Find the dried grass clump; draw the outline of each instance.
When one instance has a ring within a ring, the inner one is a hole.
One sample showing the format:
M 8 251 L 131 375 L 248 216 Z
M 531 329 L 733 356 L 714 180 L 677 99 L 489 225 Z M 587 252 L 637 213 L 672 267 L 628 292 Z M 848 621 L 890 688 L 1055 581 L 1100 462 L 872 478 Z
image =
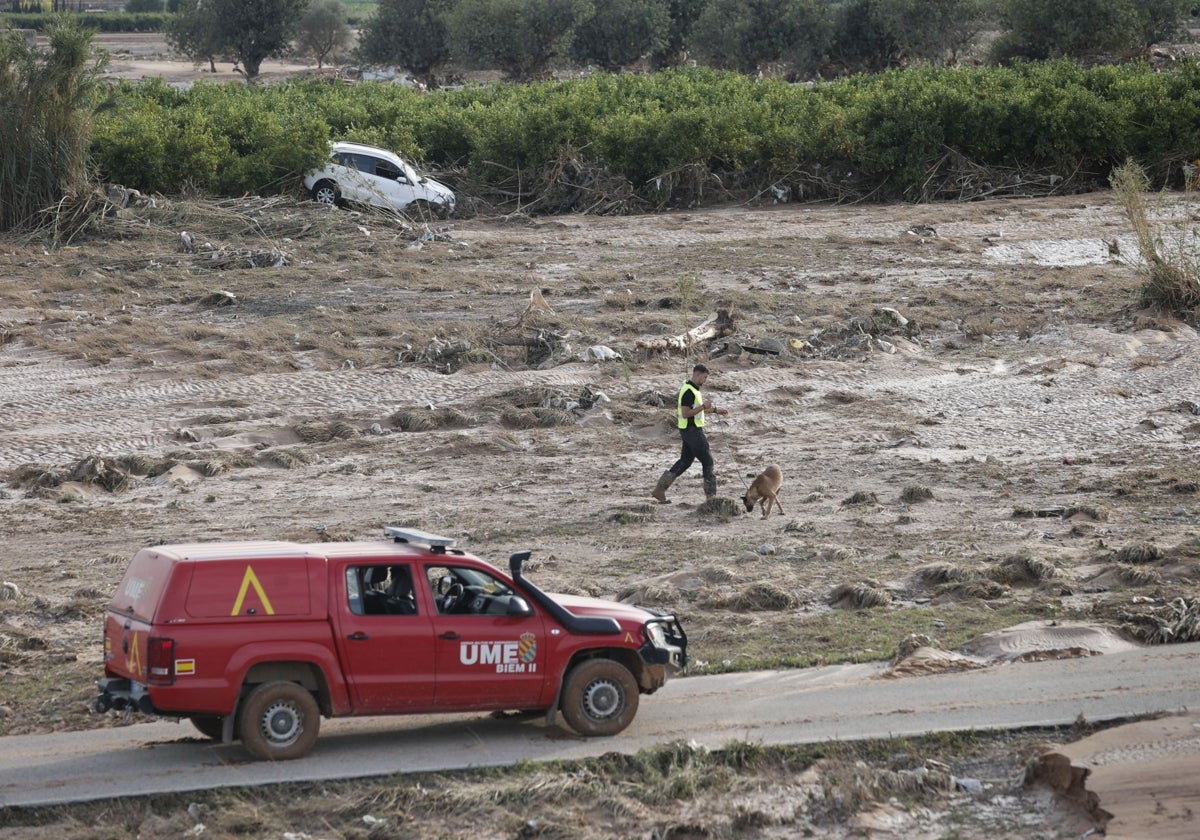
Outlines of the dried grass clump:
M 960 582 L 977 578 L 977 573 L 973 570 L 968 570 L 947 562 L 936 562 L 919 567 L 915 572 L 917 578 L 924 583 L 934 585 L 952 582 Z
M 537 420 L 537 425 L 543 427 L 567 426 L 572 425 L 576 422 L 574 415 L 569 411 L 556 408 L 536 408 L 532 410 Z
M 299 450 L 289 449 L 273 449 L 262 450 L 257 457 L 261 463 L 286 469 L 296 469 L 311 462 L 309 457 Z
M 717 519 L 721 521 L 727 521 L 739 515 L 739 503 L 735 500 L 720 496 L 715 496 L 709 498 L 699 506 L 698 513 L 701 517 Z
M 910 634 L 898 644 L 896 653 L 891 661 L 892 666 L 910 656 L 917 650 L 921 648 L 932 648 L 941 649 L 941 645 L 927 634 Z
M 1012 585 L 1030 583 L 1036 583 L 1053 578 L 1057 576 L 1057 570 L 1051 562 L 1021 554 L 1006 558 L 994 566 L 988 573 L 988 577 L 997 582 Z
M 1200 598 L 1190 600 L 1183 598 L 1177 598 L 1163 606 L 1157 608 L 1146 614 L 1124 616 L 1126 629 L 1136 638 L 1148 644 L 1183 643 L 1200 640 Z
M 705 568 L 702 572 L 702 576 L 705 581 L 712 583 L 729 583 L 734 581 L 740 579 L 741 575 L 735 570 L 726 566 L 714 566 Z
M 1074 506 L 1066 509 L 1062 515 L 1062 519 L 1069 519 L 1083 517 L 1099 522 L 1107 521 L 1108 517 L 1108 512 L 1102 509 L 1090 506 Z
M 487 398 L 490 405 L 498 402 L 505 403 L 517 408 L 547 407 L 560 404 L 567 399 L 565 393 L 556 389 L 539 386 L 522 386 L 504 391 L 492 398 Z
M 8 474 L 7 483 L 15 487 L 32 488 L 52 488 L 60 486 L 65 479 L 61 472 L 52 468 L 34 464 L 24 464 L 15 468 Z
M 1155 562 L 1163 558 L 1163 552 L 1158 546 L 1152 543 L 1141 543 L 1123 547 L 1115 552 L 1114 559 L 1117 563 L 1134 564 L 1141 564 Z
M 1115 574 L 1123 583 L 1133 586 L 1144 586 L 1161 584 L 1162 576 L 1156 569 L 1150 568 L 1120 564 L 1114 567 Z
M 878 606 L 886 606 L 892 602 L 892 595 L 877 583 L 873 581 L 860 582 L 839 584 L 832 589 L 827 599 L 830 606 L 837 609 L 851 609 L 870 608 Z
M 1141 263 L 1138 267 L 1144 279 L 1141 294 L 1143 304 L 1161 307 L 1174 314 L 1191 315 L 1200 309 L 1200 260 L 1196 255 L 1196 232 L 1187 221 L 1193 190 L 1187 190 L 1188 206 L 1183 214 L 1183 234 L 1179 233 L 1178 220 L 1167 218 L 1161 206 L 1151 211 L 1145 197 L 1149 188 L 1149 180 L 1143 168 L 1131 159 L 1113 171 L 1110 180 L 1114 193 L 1124 208 L 1137 240 Z
M 111 493 L 119 492 L 127 487 L 129 483 L 129 474 L 122 469 L 116 460 L 99 456 L 87 456 L 76 463 L 70 470 L 67 476 L 67 480 L 98 486 Z
M 878 498 L 873 492 L 865 491 L 856 491 L 840 503 L 844 506 L 849 506 L 871 504 L 878 504 Z
M 148 456 L 139 454 L 119 455 L 115 462 L 128 473 L 132 475 L 145 476 L 153 474 L 159 463 Z
M 825 545 L 818 548 L 812 559 L 825 563 L 840 563 L 851 559 L 855 557 L 857 553 L 855 549 L 836 545 Z
M 440 408 L 436 409 L 404 409 L 396 412 L 387 419 L 391 425 L 404 431 L 418 432 L 429 431 L 436 429 L 448 429 L 465 428 L 474 425 L 474 418 L 455 408 Z
M 653 506 L 646 504 L 642 504 L 633 507 L 615 512 L 609 517 L 609 521 L 615 522 L 619 524 L 644 524 L 655 520 L 655 512 Z
M 950 583 L 940 587 L 936 590 L 935 597 L 940 598 L 984 600 L 994 600 L 1010 595 L 1009 589 L 996 581 L 988 580 L 970 580 L 959 582 Z
M 759 581 L 747 585 L 727 599 L 728 608 L 747 611 L 779 611 L 797 608 L 800 602 L 794 594 L 770 581 Z
M 507 408 L 503 410 L 500 417 L 501 423 L 507 427 L 517 429 L 528 429 L 540 427 L 551 427 L 571 425 L 575 423 L 575 419 L 571 412 L 554 408 L 543 408 L 539 407 L 531 409 Z
M 907 486 L 902 491 L 900 497 L 901 501 L 907 504 L 913 504 L 934 499 L 934 495 L 932 490 L 923 486 Z
M 340 439 L 347 439 L 356 437 L 361 434 L 358 428 L 349 423 L 340 420 L 329 422 L 322 422 L 310 421 L 299 424 L 292 429 L 302 441 L 309 444 L 324 443 Z

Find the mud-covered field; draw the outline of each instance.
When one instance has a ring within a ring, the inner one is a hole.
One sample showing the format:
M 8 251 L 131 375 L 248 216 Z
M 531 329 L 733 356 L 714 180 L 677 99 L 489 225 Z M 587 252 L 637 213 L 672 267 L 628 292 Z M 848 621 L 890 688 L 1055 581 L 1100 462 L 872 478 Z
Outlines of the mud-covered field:
M 954 205 L 729 207 L 648 217 L 470 218 L 430 227 L 282 199 L 134 203 L 65 248 L 9 237 L 0 244 L 0 580 L 0 735 L 115 725 L 85 711 L 100 666 L 100 618 L 132 552 L 149 543 L 252 538 L 310 540 L 377 539 L 384 524 L 406 524 L 456 537 L 460 546 L 501 563 L 511 550 L 534 549 L 528 572 L 546 588 L 629 600 L 677 611 L 688 629 L 695 673 L 891 658 L 921 645 L 958 652 L 978 634 L 1028 621 L 1084 620 L 1151 643 L 1186 625 L 1198 574 L 1196 440 L 1199 435 L 1196 332 L 1168 316 L 1138 309 L 1137 249 L 1112 195 L 1101 194 Z M 719 499 L 704 506 L 698 464 L 670 488 L 671 505 L 654 505 L 648 494 L 679 448 L 672 422 L 674 394 L 696 360 L 713 369 L 706 391 L 730 414 L 708 425 L 719 476 Z M 782 516 L 745 515 L 737 500 L 754 474 L 773 462 L 783 468 Z M 728 334 L 668 348 L 721 310 L 730 314 Z M 1004 747 L 997 795 L 1009 796 L 1026 755 Z M 914 677 L 955 657 L 917 657 L 899 664 Z M 440 836 L 465 836 L 468 823 L 448 822 Z M 732 836 L 717 828 L 669 836 Z

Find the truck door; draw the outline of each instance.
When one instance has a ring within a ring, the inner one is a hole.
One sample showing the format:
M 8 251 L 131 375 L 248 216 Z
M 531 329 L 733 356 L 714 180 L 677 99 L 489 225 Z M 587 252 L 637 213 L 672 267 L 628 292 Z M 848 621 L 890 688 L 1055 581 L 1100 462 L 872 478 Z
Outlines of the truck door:
M 475 568 L 427 565 L 424 577 L 434 602 L 434 630 L 436 646 L 437 678 L 435 701 L 439 709 L 534 709 L 544 706 L 549 652 L 544 623 L 541 615 L 509 616 L 508 610 L 513 591 L 505 582 Z
M 356 714 L 378 714 L 411 711 L 431 706 L 434 695 L 435 669 L 434 647 L 431 643 L 431 619 L 415 596 L 412 566 L 402 563 L 364 564 L 346 566 L 339 589 L 341 602 L 337 610 L 339 626 L 338 642 L 347 681 L 351 687 Z

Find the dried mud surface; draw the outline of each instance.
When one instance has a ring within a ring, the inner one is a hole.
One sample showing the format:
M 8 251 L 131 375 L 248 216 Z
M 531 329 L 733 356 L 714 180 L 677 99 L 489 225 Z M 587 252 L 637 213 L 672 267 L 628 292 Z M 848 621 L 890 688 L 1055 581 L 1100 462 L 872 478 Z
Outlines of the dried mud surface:
M 1027 653 L 1068 656 L 1135 641 L 1170 619 L 1173 599 L 1195 599 L 1198 559 L 1195 455 L 1200 432 L 1197 337 L 1191 326 L 1134 307 L 1139 284 L 1127 222 L 1110 194 L 941 206 L 736 206 L 641 217 L 470 218 L 429 226 L 280 199 L 131 206 L 63 249 L 11 238 L 0 241 L 0 573 L 0 735 L 113 725 L 84 711 L 100 667 L 99 620 L 132 552 L 150 543 L 230 539 L 377 539 L 384 524 L 407 524 L 455 537 L 464 548 L 501 563 L 511 550 L 534 549 L 529 572 L 548 589 L 632 600 L 677 611 L 689 629 L 696 673 L 898 656 L 898 667 L 913 674 Z M 698 465 L 671 487 L 672 505 L 652 505 L 648 491 L 678 453 L 671 408 L 679 383 L 701 359 L 713 370 L 707 391 L 730 415 L 708 425 L 721 485 L 718 504 L 704 505 Z M 744 515 L 736 500 L 755 473 L 773 462 L 783 469 L 782 516 Z M 638 347 L 686 332 L 720 308 L 733 311 L 734 334 L 675 354 Z M 1085 624 L 1086 634 L 1041 646 L 1049 621 Z M 880 826 L 843 830 L 913 832 L 917 824 L 886 812 Z M 991 636 L 987 650 L 969 640 L 1028 621 L 1025 637 Z M 1055 806 L 1030 794 L 1017 805 L 1047 818 Z M 999 820 L 987 836 L 1034 836 Z M 1079 825 L 1068 820 L 1038 836 L 1069 836 Z M 181 249 L 182 230 L 197 244 L 194 254 Z

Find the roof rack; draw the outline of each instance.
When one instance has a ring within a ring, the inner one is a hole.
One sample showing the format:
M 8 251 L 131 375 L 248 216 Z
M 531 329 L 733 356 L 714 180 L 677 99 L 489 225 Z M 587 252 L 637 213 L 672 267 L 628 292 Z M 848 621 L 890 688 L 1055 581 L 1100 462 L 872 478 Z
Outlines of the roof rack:
M 418 529 L 395 526 L 386 526 L 384 530 L 386 535 L 398 542 L 421 544 L 428 546 L 435 553 L 444 553 L 446 549 L 454 545 L 455 539 L 438 535 Z

